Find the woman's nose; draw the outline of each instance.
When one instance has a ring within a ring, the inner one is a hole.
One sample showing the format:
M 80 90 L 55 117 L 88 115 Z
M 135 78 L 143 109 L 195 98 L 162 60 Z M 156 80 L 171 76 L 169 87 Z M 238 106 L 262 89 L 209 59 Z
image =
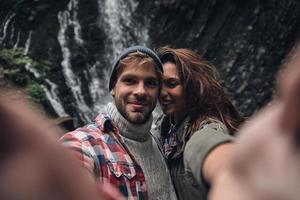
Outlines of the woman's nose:
M 167 96 L 167 91 L 165 86 L 164 85 L 163 83 L 161 89 L 160 97 L 164 97 Z

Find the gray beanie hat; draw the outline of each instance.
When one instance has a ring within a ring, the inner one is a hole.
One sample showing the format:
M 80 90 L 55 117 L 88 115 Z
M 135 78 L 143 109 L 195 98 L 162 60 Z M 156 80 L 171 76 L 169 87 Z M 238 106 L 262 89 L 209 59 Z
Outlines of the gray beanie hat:
M 114 85 L 113 85 L 116 80 L 117 76 L 117 71 L 119 66 L 119 62 L 129 54 L 135 52 L 141 52 L 146 54 L 152 58 L 154 59 L 154 61 L 158 64 L 158 68 L 162 73 L 163 71 L 162 63 L 161 61 L 156 53 L 149 48 L 148 48 L 144 46 L 133 46 L 124 50 L 117 58 L 114 62 L 110 78 L 109 85 L 109 91 L 111 91 L 113 89 Z

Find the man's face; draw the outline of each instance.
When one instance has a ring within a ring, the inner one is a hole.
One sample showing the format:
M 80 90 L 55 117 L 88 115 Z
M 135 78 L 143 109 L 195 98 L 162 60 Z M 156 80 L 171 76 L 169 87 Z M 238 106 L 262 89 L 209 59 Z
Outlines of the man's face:
M 122 115 L 125 119 L 132 123 L 137 124 L 142 124 L 146 122 L 151 114 L 156 105 L 156 103 L 159 91 L 159 81 L 157 75 L 155 71 L 155 66 L 151 66 L 150 64 L 141 66 L 136 64 L 135 62 L 124 67 L 122 71 L 119 75 L 115 86 L 112 91 L 112 94 L 114 98 L 114 102 L 118 110 Z

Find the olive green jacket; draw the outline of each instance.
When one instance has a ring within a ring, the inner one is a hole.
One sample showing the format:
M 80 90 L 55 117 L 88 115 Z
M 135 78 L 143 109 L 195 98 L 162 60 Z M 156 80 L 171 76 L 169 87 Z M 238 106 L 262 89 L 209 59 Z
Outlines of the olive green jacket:
M 223 143 L 232 141 L 233 137 L 229 135 L 226 126 L 218 120 L 210 119 L 203 122 L 201 128 L 193 134 L 190 130 L 190 119 L 188 117 L 183 120 L 176 133 L 178 146 L 172 157 L 167 160 L 174 186 L 179 200 L 206 200 L 209 188 L 209 184 L 204 179 L 201 173 L 203 162 L 210 151 L 218 145 Z M 162 135 L 168 133 L 169 124 L 167 117 L 160 117 L 152 130 L 152 133 L 157 139 L 161 145 L 163 144 Z

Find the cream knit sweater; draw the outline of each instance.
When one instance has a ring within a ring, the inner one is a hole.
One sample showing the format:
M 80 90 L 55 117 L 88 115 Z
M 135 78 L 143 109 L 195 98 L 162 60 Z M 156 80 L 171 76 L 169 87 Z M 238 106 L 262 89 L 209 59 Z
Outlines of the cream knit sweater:
M 152 137 L 150 133 L 151 126 L 152 122 L 152 115 L 147 122 L 141 125 L 136 125 L 129 122 L 119 113 L 116 107 L 113 103 L 109 103 L 106 107 L 106 112 L 112 119 L 117 125 L 120 131 L 122 137 L 126 146 L 135 159 L 141 167 L 144 173 L 149 197 L 149 200 L 170 200 L 177 199 L 169 173 L 167 166 L 163 157 L 155 141 Z

